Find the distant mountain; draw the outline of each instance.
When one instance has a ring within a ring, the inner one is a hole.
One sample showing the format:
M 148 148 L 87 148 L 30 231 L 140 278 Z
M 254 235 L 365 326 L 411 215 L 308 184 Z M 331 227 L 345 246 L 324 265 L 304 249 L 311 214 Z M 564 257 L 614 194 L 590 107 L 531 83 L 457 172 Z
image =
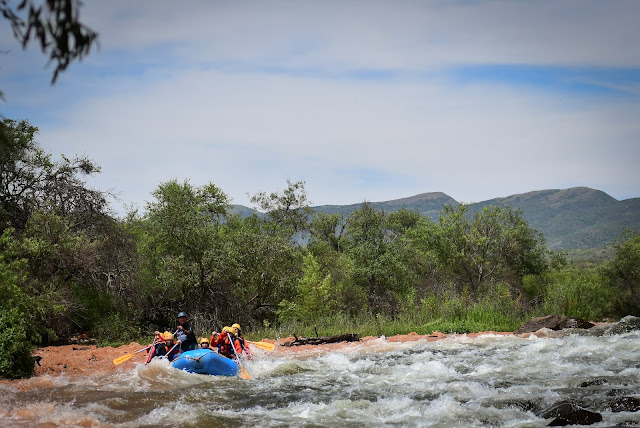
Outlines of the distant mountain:
M 491 205 L 521 209 L 524 217 L 530 225 L 543 233 L 551 249 L 578 249 L 595 248 L 609 243 L 626 228 L 640 228 L 640 198 L 619 201 L 604 192 L 584 187 L 536 191 L 481 202 L 472 205 L 471 210 L 476 211 Z
M 551 249 L 588 249 L 600 247 L 609 243 L 625 229 L 640 229 L 640 198 L 636 198 L 619 201 L 604 192 L 586 187 L 577 187 L 568 189 L 556 189 L 535 191 L 498 198 L 471 204 L 470 212 L 477 212 L 488 206 L 509 207 L 522 210 L 523 216 L 531 226 L 543 233 Z M 390 212 L 404 208 L 417 211 L 424 216 L 437 221 L 441 210 L 446 205 L 458 205 L 457 201 L 442 192 L 431 192 L 395 200 L 370 203 L 375 208 Z M 362 203 L 346 205 L 324 205 L 312 207 L 315 212 L 343 214 L 346 218 L 351 211 L 361 208 Z M 242 215 L 251 215 L 254 211 L 247 207 L 235 206 L 234 211 Z
M 392 212 L 405 208 L 417 211 L 424 216 L 437 220 L 440 212 L 445 205 L 456 205 L 459 203 L 449 196 L 441 192 L 433 192 L 431 193 L 424 193 L 409 197 L 395 200 L 380 202 L 370 202 L 371 206 L 376 209 Z M 352 211 L 360 208 L 362 203 L 347 205 L 325 205 L 312 207 L 314 211 L 329 214 L 338 213 L 347 216 Z
M 242 217 L 248 217 L 254 214 L 254 213 L 258 213 L 259 214 L 257 211 L 245 206 L 241 205 L 232 205 L 232 208 L 229 210 L 230 214 L 237 214 L 241 216 Z

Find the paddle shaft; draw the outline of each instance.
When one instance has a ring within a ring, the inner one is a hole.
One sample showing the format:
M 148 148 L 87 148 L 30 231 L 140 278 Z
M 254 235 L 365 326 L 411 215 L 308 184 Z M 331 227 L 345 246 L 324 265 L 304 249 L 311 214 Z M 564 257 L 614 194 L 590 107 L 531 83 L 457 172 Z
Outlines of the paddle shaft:
M 117 365 L 127 361 L 137 354 L 146 350 L 150 348 L 152 346 L 150 345 L 140 350 L 139 350 L 132 354 L 122 356 L 115 359 L 113 361 L 114 364 Z
M 241 377 L 245 379 L 249 379 L 251 376 L 247 373 L 243 367 L 239 357 L 238 357 L 233 340 L 229 332 L 227 332 L 227 336 L 230 342 L 232 351 L 234 355 L 235 359 L 241 370 Z

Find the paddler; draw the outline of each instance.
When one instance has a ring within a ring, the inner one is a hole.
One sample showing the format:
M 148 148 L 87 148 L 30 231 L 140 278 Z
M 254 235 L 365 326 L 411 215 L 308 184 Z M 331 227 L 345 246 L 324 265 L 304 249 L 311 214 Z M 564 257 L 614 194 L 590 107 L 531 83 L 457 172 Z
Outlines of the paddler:
M 173 361 L 179 353 L 179 347 L 180 341 L 174 343 L 174 335 L 170 332 L 166 331 L 163 333 L 156 332 L 158 335 L 159 342 L 155 344 L 153 353 L 151 358 L 166 356 L 169 361 Z
M 210 340 L 210 344 L 211 348 L 217 347 L 219 354 L 228 358 L 233 359 L 235 355 L 231 339 L 234 334 L 234 330 L 230 326 L 225 326 L 220 333 L 213 331 Z
M 246 343 L 241 331 L 241 327 L 238 323 L 234 323 L 231 327 L 235 333 L 235 340 L 234 338 L 236 352 L 239 355 L 244 351 L 248 359 L 252 359 L 252 355 L 251 351 Z
M 177 314 L 177 318 L 178 324 L 176 328 L 176 334 L 177 338 L 180 343 L 180 352 L 197 349 L 198 347 L 197 341 L 193 328 L 189 322 L 187 313 L 183 311 Z
M 204 337 L 202 337 L 199 339 L 199 343 L 200 349 L 210 349 L 210 344 L 209 340 Z

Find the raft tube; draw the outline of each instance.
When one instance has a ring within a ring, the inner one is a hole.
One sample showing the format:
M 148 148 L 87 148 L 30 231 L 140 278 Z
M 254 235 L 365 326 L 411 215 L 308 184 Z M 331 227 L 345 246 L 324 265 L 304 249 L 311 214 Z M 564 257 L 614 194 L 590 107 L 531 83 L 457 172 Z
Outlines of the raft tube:
M 177 356 L 170 364 L 174 367 L 192 373 L 227 376 L 236 376 L 238 369 L 237 363 L 209 349 L 196 349 L 198 350 L 186 351 Z

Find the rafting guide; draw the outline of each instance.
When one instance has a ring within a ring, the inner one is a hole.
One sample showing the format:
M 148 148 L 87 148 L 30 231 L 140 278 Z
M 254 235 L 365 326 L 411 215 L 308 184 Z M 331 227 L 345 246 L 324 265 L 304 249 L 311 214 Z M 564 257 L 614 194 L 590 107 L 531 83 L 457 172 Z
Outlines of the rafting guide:
M 187 313 L 183 311 L 177 315 L 178 324 L 176 328 L 176 336 L 181 345 L 180 346 L 181 353 L 182 352 L 190 350 L 194 350 L 198 348 L 196 336 L 194 332 L 193 333 L 193 328 L 189 322 Z

